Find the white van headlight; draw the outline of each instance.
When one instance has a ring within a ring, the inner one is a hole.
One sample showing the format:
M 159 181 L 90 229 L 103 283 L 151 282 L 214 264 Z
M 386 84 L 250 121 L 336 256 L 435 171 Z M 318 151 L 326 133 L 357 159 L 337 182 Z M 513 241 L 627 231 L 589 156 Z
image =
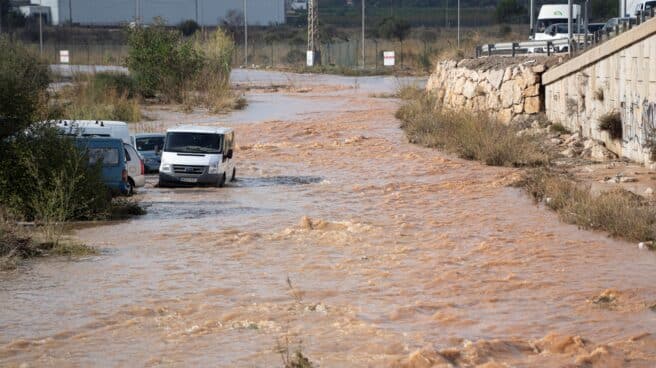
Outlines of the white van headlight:
M 161 172 L 171 172 L 171 166 L 170 164 L 166 164 L 162 163 L 159 170 Z
M 211 174 L 218 174 L 219 172 L 219 163 L 217 162 L 218 163 L 210 164 L 208 168 L 208 173 Z

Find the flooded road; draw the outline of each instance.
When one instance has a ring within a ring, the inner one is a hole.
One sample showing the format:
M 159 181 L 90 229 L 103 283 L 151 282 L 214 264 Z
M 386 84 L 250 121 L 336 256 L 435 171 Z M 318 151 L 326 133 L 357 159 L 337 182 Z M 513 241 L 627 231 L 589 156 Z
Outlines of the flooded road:
M 400 82 L 391 77 L 351 78 L 238 71 L 232 80 L 251 84 L 248 109 L 225 117 L 160 111 L 150 124 L 158 129 L 180 122 L 228 125 L 237 131 L 237 181 L 224 188 L 155 189 L 153 177 L 139 195 L 149 214 L 126 222 L 103 223 L 78 229 L 76 233 L 85 243 L 102 248 L 102 254 L 77 260 L 53 259 L 35 261 L 13 273 L 0 274 L 0 365 L 7 366 L 175 366 L 282 367 L 277 345 L 301 346 L 304 354 L 320 367 L 380 367 L 400 365 L 429 368 L 431 361 L 462 366 L 508 367 L 652 367 L 656 365 L 656 313 L 649 308 L 656 303 L 656 254 L 639 250 L 637 246 L 560 223 L 555 214 L 535 206 L 529 198 L 507 184 L 518 174 L 514 169 L 491 168 L 406 143 L 394 115 L 398 100 L 371 97 L 372 93 L 392 92 Z M 274 83 L 288 86 L 267 91 Z

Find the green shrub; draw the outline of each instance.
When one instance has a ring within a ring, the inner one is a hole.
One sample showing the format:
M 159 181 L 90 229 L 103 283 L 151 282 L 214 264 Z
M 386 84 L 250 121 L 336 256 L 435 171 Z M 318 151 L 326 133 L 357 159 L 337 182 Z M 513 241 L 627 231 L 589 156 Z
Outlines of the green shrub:
M 165 28 L 163 24 L 157 23 L 150 27 L 137 27 L 129 30 L 128 43 L 129 47 L 128 60 L 127 64 L 131 74 L 134 78 L 139 92 L 146 97 L 161 96 L 164 100 L 181 101 L 183 96 L 182 92 L 189 88 L 198 75 L 203 66 L 202 56 L 194 46 L 193 42 L 182 38 L 182 34 L 178 31 Z
M 306 54 L 303 52 L 297 49 L 292 49 L 287 53 L 286 58 L 286 62 L 289 64 L 297 64 L 303 62 L 306 58 Z
M 623 135 L 622 121 L 620 112 L 616 111 L 612 111 L 603 115 L 599 119 L 599 128 L 603 131 L 608 132 L 611 138 L 621 140 Z
M 57 129 L 45 123 L 32 125 L 27 133 L 16 135 L 13 139 L 0 146 L 0 173 L 0 205 L 12 213 L 15 217 L 47 223 L 55 223 L 75 219 L 89 219 L 103 217 L 108 213 L 110 202 L 107 196 L 107 189 L 102 181 L 100 167 L 87 168 L 86 159 L 79 151 L 72 140 L 59 134 Z
M 47 64 L 22 46 L 12 42 L 6 36 L 0 36 L 0 75 L 0 141 L 24 129 L 33 122 L 44 118 L 47 102 L 47 88 L 50 82 Z

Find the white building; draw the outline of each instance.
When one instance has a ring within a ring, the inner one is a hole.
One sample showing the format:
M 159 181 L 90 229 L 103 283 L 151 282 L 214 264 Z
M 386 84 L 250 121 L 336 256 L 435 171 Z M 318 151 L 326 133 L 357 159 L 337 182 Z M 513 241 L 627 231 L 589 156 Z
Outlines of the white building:
M 86 25 L 111 26 L 126 24 L 137 20 L 142 23 L 148 24 L 152 22 L 155 17 L 161 17 L 170 25 L 175 25 L 185 20 L 196 20 L 200 25 L 213 26 L 219 24 L 230 10 L 243 11 L 244 0 L 32 0 L 33 3 L 40 3 L 44 6 L 50 6 L 52 25 L 66 24 L 71 19 L 74 24 Z M 285 0 L 246 0 L 246 15 L 249 25 L 258 25 L 281 24 L 285 23 Z

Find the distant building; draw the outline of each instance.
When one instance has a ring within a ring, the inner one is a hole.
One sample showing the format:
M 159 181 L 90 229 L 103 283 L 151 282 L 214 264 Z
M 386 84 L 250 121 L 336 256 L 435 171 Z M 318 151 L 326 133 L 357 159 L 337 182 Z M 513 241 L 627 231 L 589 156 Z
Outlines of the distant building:
M 56 25 L 66 24 L 71 21 L 75 24 L 94 26 L 115 26 L 137 21 L 146 24 L 152 23 L 154 18 L 161 17 L 168 25 L 175 25 L 185 20 L 196 20 L 200 25 L 211 26 L 218 25 L 230 10 L 243 11 L 243 0 L 40 0 L 41 5 L 50 7 L 51 24 Z M 258 25 L 281 24 L 285 23 L 285 0 L 246 0 L 247 7 L 246 12 L 249 25 Z

